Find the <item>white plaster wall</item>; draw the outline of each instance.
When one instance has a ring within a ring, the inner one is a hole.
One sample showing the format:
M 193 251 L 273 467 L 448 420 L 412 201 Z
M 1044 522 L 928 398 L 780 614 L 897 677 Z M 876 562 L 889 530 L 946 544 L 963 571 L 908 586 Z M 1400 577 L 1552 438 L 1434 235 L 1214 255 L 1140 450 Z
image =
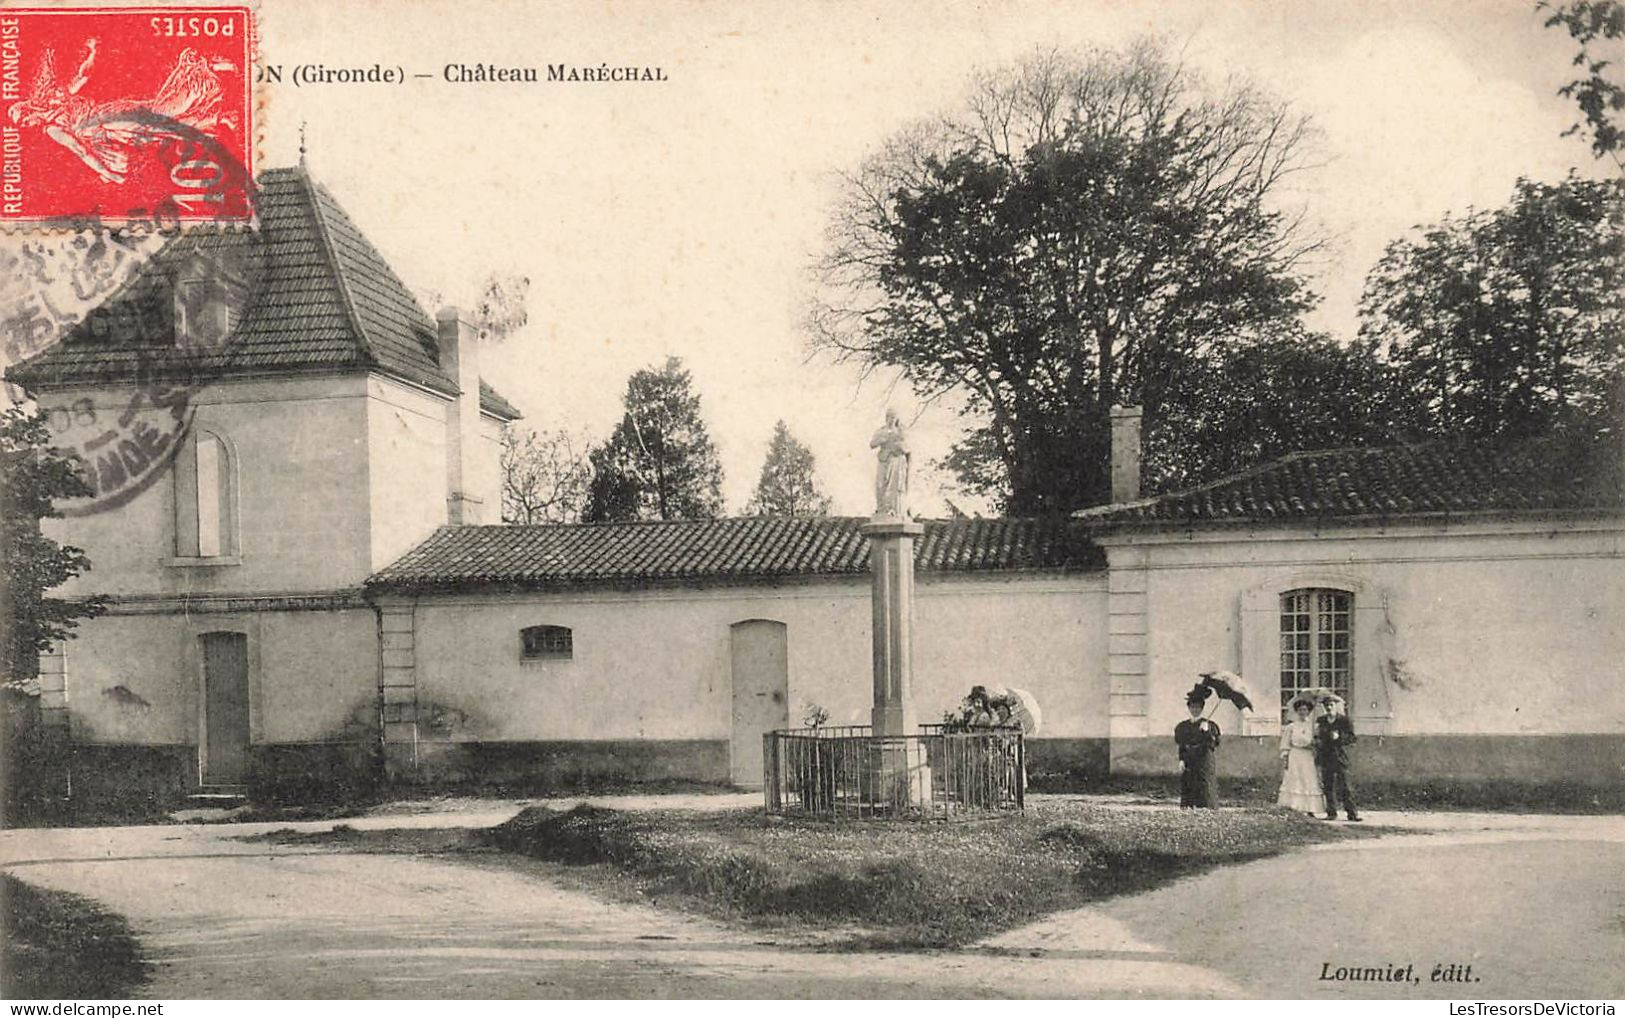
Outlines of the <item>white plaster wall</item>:
M 258 676 L 251 676 L 251 705 L 258 710 L 258 724 L 250 723 L 258 741 L 283 743 L 333 740 L 356 735 L 359 726 L 377 727 L 377 645 L 376 616 L 369 608 L 328 612 L 280 612 L 261 615 Z
M 1269 595 L 1328 576 L 1359 584 L 1355 610 L 1376 609 L 1373 632 L 1354 646 L 1354 713 L 1390 714 L 1389 735 L 1625 733 L 1625 562 L 1621 530 L 1616 526 L 1478 527 L 1471 531 L 1417 530 L 1374 533 L 1244 535 L 1242 540 L 1145 541 L 1150 682 L 1149 735 L 1162 736 L 1184 717 L 1183 695 L 1202 671 L 1216 668 L 1243 669 L 1240 601 L 1247 590 L 1264 589 Z M 1277 662 L 1271 659 L 1260 674 L 1244 676 L 1266 700 L 1278 690 Z M 1388 659 L 1404 661 L 1413 689 L 1399 687 L 1383 676 Z M 1215 716 L 1228 731 L 1239 731 L 1238 715 L 1226 705 Z
M 175 496 L 171 470 L 128 503 L 111 510 L 45 523 L 50 537 L 85 549 L 93 571 L 61 588 L 63 593 L 142 593 L 311 591 L 356 586 L 369 572 L 365 379 L 357 376 L 313 379 L 244 380 L 211 384 L 194 395 L 194 428 L 215 431 L 230 442 L 237 483 L 241 564 L 185 567 L 166 564 L 175 554 Z M 90 398 L 98 408 L 122 406 L 131 390 L 99 389 L 45 394 L 39 402 L 48 408 Z
M 372 376 L 368 382 L 367 435 L 369 450 L 369 500 L 372 523 L 369 552 L 371 573 L 390 564 L 447 522 L 446 462 L 447 446 L 446 426 L 449 400 L 380 376 Z
M 731 694 L 729 626 L 738 621 L 763 617 L 787 623 L 790 723 L 798 726 L 803 703 L 816 703 L 831 711 L 831 724 L 868 724 L 872 696 L 869 586 L 866 578 L 790 586 L 665 591 L 441 597 L 419 603 L 415 635 L 418 699 L 459 724 L 452 738 L 493 740 L 726 739 L 730 734 Z M 920 721 L 933 721 L 975 682 L 1019 685 L 1032 691 L 1044 706 L 1046 738 L 1105 735 L 1104 586 L 1100 576 L 927 580 L 919 585 L 916 614 L 914 698 Z M 522 663 L 519 629 L 536 624 L 568 625 L 574 632 L 575 658 L 568 662 Z
M 478 430 L 479 440 L 475 443 L 469 462 L 465 463 L 464 476 L 469 493 L 481 501 L 479 522 L 489 524 L 501 523 L 501 481 L 500 462 L 502 423 L 494 418 L 482 415 Z
M 329 612 L 273 612 L 113 615 L 82 622 L 77 637 L 65 644 L 68 710 L 75 736 L 89 742 L 133 744 L 193 744 L 197 743 L 201 665 L 198 636 L 211 631 L 243 632 L 248 637 L 250 734 L 254 743 L 323 741 L 337 738 L 359 710 L 374 712 L 377 667 L 375 614 L 367 608 Z
M 1065 579 L 980 577 L 939 580 L 923 577 L 917 588 L 914 697 L 919 721 L 936 722 L 943 711 L 956 706 L 971 685 L 1014 686 L 1034 693 L 1045 716 L 1040 738 L 1102 738 L 1107 735 L 1106 610 L 1105 576 L 1099 574 Z
M 67 707 L 74 736 L 83 741 L 167 745 L 196 743 L 198 674 L 186 664 L 186 628 L 178 619 L 158 616 L 108 616 L 80 623 L 76 639 L 65 642 Z M 118 697 L 114 690 L 121 685 L 145 704 Z

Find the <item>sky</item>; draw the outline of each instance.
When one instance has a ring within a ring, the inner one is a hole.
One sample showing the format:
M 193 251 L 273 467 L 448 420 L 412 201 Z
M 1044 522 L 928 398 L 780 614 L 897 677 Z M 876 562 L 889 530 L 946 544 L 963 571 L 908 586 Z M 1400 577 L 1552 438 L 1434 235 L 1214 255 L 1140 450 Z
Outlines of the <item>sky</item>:
M 1527 2 L 1060 3 L 572 2 L 542 4 L 425 0 L 390 3 L 261 0 L 261 59 L 286 75 L 261 91 L 261 167 L 296 163 L 303 131 L 309 172 L 327 186 L 412 288 L 467 302 L 492 272 L 530 278 L 529 325 L 481 352 L 483 375 L 522 409 L 528 425 L 602 438 L 618 419 L 627 375 L 677 354 L 689 366 L 724 467 L 726 507 L 739 512 L 754 486 L 775 420 L 782 418 L 816 456 L 820 482 L 842 513 L 872 509 L 873 459 L 867 442 L 889 404 L 914 421 L 916 512 L 940 516 L 943 478 L 923 463 L 944 454 L 962 426 L 948 406 L 919 407 L 906 390 L 808 352 L 800 321 L 837 177 L 912 120 L 953 106 L 972 70 L 1007 63 L 1043 47 L 1118 46 L 1147 33 L 1165 34 L 1205 74 L 1249 78 L 1310 115 L 1320 130 L 1319 167 L 1294 186 L 1335 247 L 1315 269 L 1323 304 L 1310 323 L 1341 338 L 1353 335 L 1360 284 L 1388 241 L 1443 214 L 1505 203 L 1519 175 L 1548 180 L 1605 173 L 1580 139 L 1560 137 L 1576 110 L 1555 92 L 1566 79 L 1573 45 Z M 547 64 L 661 66 L 664 83 L 546 83 Z M 402 67 L 405 84 L 292 85 L 292 68 L 317 63 L 336 68 Z M 451 84 L 440 78 L 446 63 L 538 67 L 541 84 Z

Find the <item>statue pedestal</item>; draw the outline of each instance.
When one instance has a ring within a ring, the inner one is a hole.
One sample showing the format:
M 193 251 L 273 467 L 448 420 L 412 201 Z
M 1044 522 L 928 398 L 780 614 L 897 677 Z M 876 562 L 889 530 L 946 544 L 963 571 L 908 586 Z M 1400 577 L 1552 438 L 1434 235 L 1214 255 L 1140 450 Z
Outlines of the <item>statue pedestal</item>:
M 871 543 L 872 597 L 873 677 L 872 729 L 875 736 L 895 736 L 913 734 L 915 727 L 911 698 L 912 660 L 912 623 L 914 592 L 914 539 L 924 533 L 923 525 L 912 521 L 876 519 L 859 528 Z

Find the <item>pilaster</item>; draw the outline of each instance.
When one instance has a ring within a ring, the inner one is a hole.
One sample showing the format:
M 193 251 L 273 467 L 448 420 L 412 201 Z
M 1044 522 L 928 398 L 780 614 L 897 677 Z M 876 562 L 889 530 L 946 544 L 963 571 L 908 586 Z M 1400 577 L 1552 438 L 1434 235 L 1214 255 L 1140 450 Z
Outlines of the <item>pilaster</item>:
M 415 777 L 418 763 L 418 727 L 416 685 L 415 603 L 379 605 L 380 689 L 381 717 L 386 775 L 392 780 L 401 779 L 410 780 Z
M 1150 663 L 1149 612 L 1147 581 L 1143 550 L 1136 548 L 1114 548 L 1109 552 L 1108 597 L 1109 734 L 1113 742 L 1148 736 Z

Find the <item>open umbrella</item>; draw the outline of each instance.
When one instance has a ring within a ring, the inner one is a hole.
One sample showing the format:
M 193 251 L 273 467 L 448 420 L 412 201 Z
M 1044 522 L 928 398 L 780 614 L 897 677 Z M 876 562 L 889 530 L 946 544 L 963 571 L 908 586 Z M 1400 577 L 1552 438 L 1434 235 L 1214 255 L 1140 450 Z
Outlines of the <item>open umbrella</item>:
M 1202 672 L 1200 685 L 1208 687 L 1221 699 L 1231 702 L 1239 709 L 1250 711 L 1255 709 L 1245 680 L 1235 673 L 1227 671 Z
M 1010 723 L 1020 726 L 1023 734 L 1027 736 L 1036 735 L 1042 724 L 1042 711 L 1035 696 L 1026 690 L 1009 687 L 1005 690 L 1005 702 L 1010 706 Z

